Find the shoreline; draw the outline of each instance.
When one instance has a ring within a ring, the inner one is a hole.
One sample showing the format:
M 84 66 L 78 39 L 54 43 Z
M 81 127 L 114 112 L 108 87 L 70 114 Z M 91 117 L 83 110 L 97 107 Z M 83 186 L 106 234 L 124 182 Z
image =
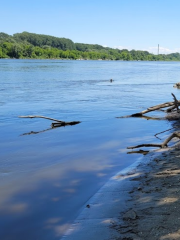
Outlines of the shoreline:
M 113 177 L 86 203 L 81 213 L 61 240 L 79 240 L 84 239 L 88 240 L 92 239 L 111 240 L 159 240 L 180 239 L 180 231 L 178 227 L 180 223 L 180 207 L 178 207 L 180 203 L 180 190 L 178 190 L 178 186 L 180 186 L 180 162 L 178 162 L 178 156 L 180 159 L 180 149 L 178 145 L 173 148 L 168 148 L 164 150 L 159 150 L 153 151 L 120 172 Z
M 127 60 L 117 59 L 119 60 L 111 59 L 74 59 L 58 58 L 0 58 L 0 60 L 54 60 L 71 61 L 101 61 L 105 62 L 103 61 L 119 62 L 164 62 L 162 63 L 167 62 L 180 62 L 180 60 Z

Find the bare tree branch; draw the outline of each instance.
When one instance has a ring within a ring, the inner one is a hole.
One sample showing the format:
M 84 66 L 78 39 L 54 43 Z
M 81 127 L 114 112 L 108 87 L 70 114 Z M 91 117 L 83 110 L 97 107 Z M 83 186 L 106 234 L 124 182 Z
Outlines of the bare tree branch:
M 131 149 L 143 147 L 154 147 L 165 148 L 169 146 L 167 145 L 171 140 L 172 139 L 176 137 L 176 138 L 180 138 L 180 132 L 175 132 L 173 133 L 166 139 L 165 140 L 163 143 L 159 144 L 142 144 L 134 146 L 128 147 L 127 148 L 127 149 Z
M 63 121 L 51 118 L 43 116 L 37 116 L 29 115 L 27 116 L 19 116 L 19 118 L 41 118 L 50 120 L 58 122 L 63 122 Z
M 178 101 L 174 94 L 172 93 L 171 93 L 174 99 L 174 103 L 178 113 L 179 113 Z

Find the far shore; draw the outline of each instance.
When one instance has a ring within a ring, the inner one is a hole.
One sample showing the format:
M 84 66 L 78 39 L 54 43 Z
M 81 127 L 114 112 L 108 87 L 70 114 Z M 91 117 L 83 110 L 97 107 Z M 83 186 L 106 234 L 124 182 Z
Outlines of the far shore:
M 58 58 L 0 58 L 0 60 L 55 60 L 72 61 L 107 61 L 124 62 L 180 62 L 180 60 L 170 60 L 172 61 L 166 60 L 159 60 L 161 61 L 155 60 L 122 60 L 106 59 L 66 59 L 62 58 L 64 59 Z

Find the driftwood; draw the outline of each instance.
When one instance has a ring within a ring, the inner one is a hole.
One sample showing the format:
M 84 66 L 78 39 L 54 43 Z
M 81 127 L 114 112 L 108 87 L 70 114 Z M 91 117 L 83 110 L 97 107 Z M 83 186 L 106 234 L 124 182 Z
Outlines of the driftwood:
M 176 137 L 176 138 L 180 138 L 180 132 L 175 132 L 173 133 L 166 139 L 165 140 L 163 143 L 159 144 L 142 144 L 134 146 L 128 147 L 127 148 L 127 149 L 131 149 L 143 147 L 155 147 L 164 148 L 168 147 L 167 143 L 171 141 L 171 139 L 172 139 Z
M 67 122 L 56 119 L 43 116 L 35 115 L 29 115 L 27 116 L 19 116 L 19 118 L 41 118 L 50 120 L 55 121 L 55 123 L 53 122 L 51 125 L 52 128 L 60 127 L 65 126 L 71 125 L 75 125 L 80 123 L 80 121 L 77 121 Z M 32 133 L 35 134 L 39 132 L 30 132 L 31 135 Z
M 164 111 L 171 112 L 176 108 L 178 113 L 179 113 L 179 109 L 178 106 L 180 106 L 180 100 L 177 100 L 174 94 L 172 92 L 172 95 L 174 99 L 174 101 L 172 102 L 168 102 L 156 105 L 148 108 L 140 112 L 136 113 L 135 113 L 131 115 L 120 117 L 117 118 L 137 117 L 144 117 L 144 114 L 154 111 L 158 110 L 162 110 L 164 108 L 168 108 L 168 109 Z M 166 119 L 164 118 L 158 118 L 161 119 Z M 177 119 L 177 115 L 176 118 L 174 119 Z M 169 118 L 170 120 L 172 119 L 170 118 Z
M 174 102 L 167 102 L 165 103 L 153 106 L 149 108 L 147 108 L 147 109 L 137 113 L 130 115 L 124 117 L 140 117 L 149 112 L 150 112 L 161 109 L 162 108 L 166 108 L 172 106 L 173 106 L 173 110 L 175 107 L 175 106 Z M 180 99 L 178 102 L 178 105 L 180 105 Z
M 63 122 L 63 121 L 52 118 L 47 117 L 43 116 L 33 115 L 30 115 L 26 116 L 19 116 L 19 118 L 41 118 L 50 120 L 58 122 Z
M 161 140 L 161 139 L 156 136 L 163 133 L 164 133 L 173 129 L 174 129 L 174 127 L 169 129 L 168 129 L 155 134 L 154 136 Z
M 80 121 L 74 121 L 70 122 L 66 122 L 54 123 L 51 124 L 52 128 L 66 126 L 71 125 L 75 125 L 80 123 Z
M 141 119 L 152 120 L 164 120 L 167 118 L 165 117 L 152 117 L 144 115 L 140 116 L 136 116 L 136 117 L 140 117 Z M 125 118 L 132 117 L 132 115 L 127 115 L 129 116 L 116 117 L 117 118 Z M 133 117 L 135 117 L 134 115 Z
M 165 118 L 165 119 L 170 120 L 179 120 L 180 118 L 180 113 L 179 113 L 175 111 L 174 112 L 168 113 Z
M 176 96 L 172 93 L 173 99 L 174 97 L 174 102 L 168 102 L 161 104 L 148 108 L 145 110 L 138 113 L 133 114 L 125 117 L 145 117 L 144 114 L 145 114 L 152 111 L 158 110 L 163 108 L 167 108 L 166 111 L 168 113 L 166 117 L 162 119 L 175 120 L 176 120 L 180 119 L 180 110 L 179 108 L 180 104 L 180 100 L 177 100 Z M 158 144 L 155 143 L 141 144 L 135 146 L 127 147 L 127 149 L 132 149 L 144 147 L 155 147 L 164 148 L 168 147 L 168 144 L 171 140 L 172 139 L 176 137 L 176 138 L 180 138 L 180 132 L 176 131 L 175 131 L 166 139 L 162 143 Z M 157 135 L 171 130 L 174 128 L 172 128 L 156 134 L 155 135 L 158 139 Z M 142 150 L 137 151 L 140 153 L 141 153 Z M 136 151 L 133 153 L 137 153 L 138 152 Z M 172 111 L 175 109 L 176 109 L 176 111 Z
M 180 82 L 176 83 L 173 87 L 178 88 L 180 88 Z
M 170 107 L 165 110 L 165 112 L 169 113 L 167 112 L 171 112 L 177 107 L 174 105 Z

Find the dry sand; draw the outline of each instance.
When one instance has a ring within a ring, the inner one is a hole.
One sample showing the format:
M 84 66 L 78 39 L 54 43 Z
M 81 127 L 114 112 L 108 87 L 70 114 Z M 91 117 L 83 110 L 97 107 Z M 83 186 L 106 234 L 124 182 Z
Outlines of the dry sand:
M 174 149 L 171 149 L 151 159 L 147 164 L 140 164 L 136 172 L 131 175 L 130 181 L 138 183 L 134 187 L 132 183 L 132 188 L 129 192 L 130 199 L 127 202 L 127 208 L 125 212 L 120 212 L 119 223 L 113 224 L 112 228 L 118 232 L 119 236 L 112 239 L 121 240 L 167 240 L 180 239 L 180 150 L 178 146 Z

